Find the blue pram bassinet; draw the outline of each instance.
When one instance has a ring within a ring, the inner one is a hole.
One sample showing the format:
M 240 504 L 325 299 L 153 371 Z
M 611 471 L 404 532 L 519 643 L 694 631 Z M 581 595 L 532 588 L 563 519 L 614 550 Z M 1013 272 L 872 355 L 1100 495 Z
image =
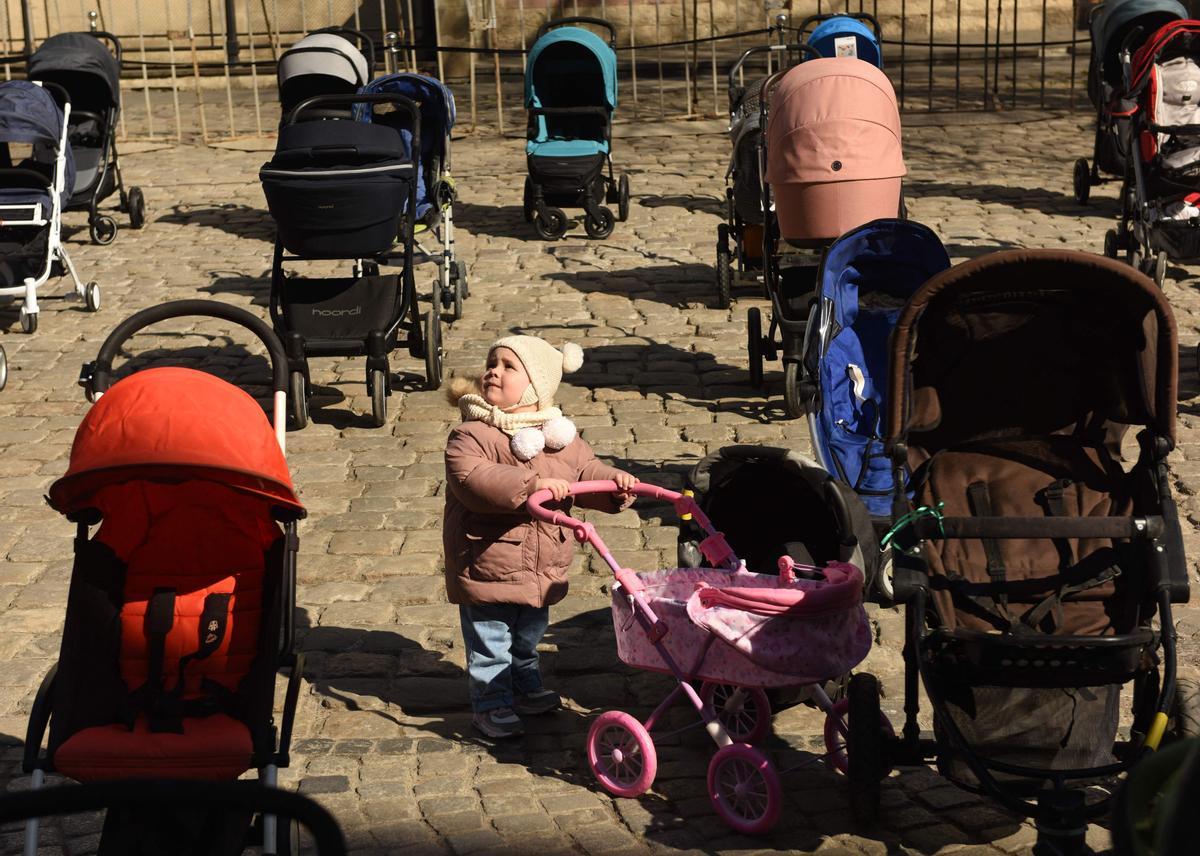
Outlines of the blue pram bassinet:
M 880 218 L 846 233 L 829 247 L 818 275 L 816 299 L 806 329 L 803 366 L 814 395 L 807 412 L 816 459 L 830 472 L 853 488 L 862 498 L 873 518 L 887 518 L 890 513 L 893 477 L 891 460 L 885 455 L 882 439 L 887 390 L 889 337 L 906 299 L 931 276 L 949 267 L 949 257 L 937 236 L 927 227 L 911 221 Z
M 629 194 L 627 177 L 613 177 L 611 158 L 611 119 L 618 103 L 614 26 L 605 20 L 585 17 L 571 17 L 543 23 L 528 56 L 525 78 L 525 99 L 528 115 L 526 154 L 529 172 L 525 185 L 523 210 L 526 220 L 534 222 L 540 236 L 552 240 L 564 235 L 568 224 L 562 207 L 584 207 L 585 227 L 590 238 L 603 238 L 611 234 L 615 222 L 612 212 L 600 203 L 619 203 L 617 219 L 624 221 L 628 216 Z M 605 28 L 610 36 L 607 42 L 588 30 L 567 24 L 583 23 Z
M 451 172 L 451 133 L 457 116 L 452 91 L 441 80 L 416 73 L 394 73 L 374 80 L 363 89 L 365 94 L 399 94 L 420 104 L 420 153 L 416 159 L 417 173 L 415 217 L 408 217 L 417 239 L 418 260 L 431 260 L 439 266 L 439 277 L 432 303 L 441 311 L 449 311 L 451 320 L 461 318 L 463 301 L 469 293 L 464 262 L 456 259 L 454 239 L 453 204 L 457 196 Z M 409 115 L 403 111 L 376 113 L 373 118 L 363 104 L 359 106 L 359 119 L 392 125 L 399 131 L 408 147 L 413 143 Z M 440 241 L 441 250 L 432 251 L 420 245 L 421 232 L 432 232 L 435 240 Z

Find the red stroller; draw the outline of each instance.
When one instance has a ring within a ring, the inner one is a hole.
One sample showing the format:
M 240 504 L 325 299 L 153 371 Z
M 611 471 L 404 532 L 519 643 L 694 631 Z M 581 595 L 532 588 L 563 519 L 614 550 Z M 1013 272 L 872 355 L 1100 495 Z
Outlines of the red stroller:
M 25 742 L 24 766 L 37 789 L 51 770 L 82 782 L 153 778 L 230 780 L 255 767 L 264 786 L 275 787 L 277 769 L 286 766 L 303 659 L 292 651 L 298 520 L 305 512 L 294 491 L 282 447 L 288 364 L 279 341 L 264 322 L 241 309 L 216 302 L 192 300 L 164 304 L 136 314 L 114 329 L 80 380 L 95 403 L 76 432 L 67 473 L 50 487 L 49 502 L 78 527 L 60 658 L 44 679 L 35 699 Z M 165 319 L 194 315 L 214 316 L 246 327 L 266 344 L 273 365 L 274 430 L 257 402 L 240 389 L 209 374 L 184 367 L 150 368 L 109 386 L 114 356 L 134 332 Z M 146 852 L 146 836 L 162 836 L 159 812 L 107 813 L 99 853 Z M 259 825 L 265 853 L 290 852 L 292 827 L 264 814 Z M 276 672 L 291 669 L 279 732 L 273 718 Z M 173 846 L 158 844 L 153 852 L 185 852 L 190 831 L 175 827 Z M 250 820 L 228 833 L 230 852 L 241 852 Z M 26 853 L 37 852 L 37 820 L 26 825 Z M 207 845 L 218 832 L 206 825 L 199 832 Z M 48 724 L 46 753 L 39 752 Z

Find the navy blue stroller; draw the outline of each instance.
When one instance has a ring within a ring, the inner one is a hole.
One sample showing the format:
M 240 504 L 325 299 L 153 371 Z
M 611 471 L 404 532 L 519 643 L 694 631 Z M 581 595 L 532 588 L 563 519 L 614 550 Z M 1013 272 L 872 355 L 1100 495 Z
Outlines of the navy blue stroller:
M 455 102 L 451 91 L 441 80 L 416 73 L 395 73 L 373 80 L 363 91 L 368 94 L 398 94 L 420 104 L 420 151 L 417 160 L 416 207 L 415 216 L 406 211 L 406 223 L 412 227 L 420 260 L 433 261 L 439 267 L 439 275 L 434 285 L 433 306 L 440 312 L 449 311 L 451 320 L 458 320 L 462 314 L 463 302 L 469 292 L 465 263 L 456 259 L 453 216 L 453 205 L 457 197 L 455 183 L 451 173 L 451 132 L 456 120 Z M 411 145 L 412 132 L 410 115 L 401 109 L 375 114 L 373 121 L 390 125 L 399 130 L 407 145 Z M 440 250 L 430 252 L 419 243 L 424 232 L 441 244 Z M 369 111 L 361 109 L 361 117 L 370 121 Z
M 787 390 L 799 389 L 804 397 L 816 461 L 859 494 L 879 529 L 889 527 L 894 482 L 891 459 L 885 452 L 882 439 L 886 399 L 889 337 L 906 299 L 933 275 L 950 267 L 947 252 L 935 234 L 926 226 L 907 220 L 883 219 L 867 223 L 841 236 L 826 252 L 818 275 L 816 299 L 809 316 L 803 348 L 803 383 L 786 385 Z M 876 576 L 878 592 L 890 599 L 891 580 L 885 569 Z
M 71 275 L 76 295 L 84 299 L 88 311 L 96 311 L 100 304 L 100 289 L 96 282 L 82 283 L 61 240 L 61 217 L 75 183 L 75 166 L 68 138 L 71 105 L 65 90 L 52 84 L 42 85 L 25 81 L 0 82 L 0 298 L 22 298 L 20 321 L 23 332 L 32 333 L 38 328 L 38 289 L 53 276 Z

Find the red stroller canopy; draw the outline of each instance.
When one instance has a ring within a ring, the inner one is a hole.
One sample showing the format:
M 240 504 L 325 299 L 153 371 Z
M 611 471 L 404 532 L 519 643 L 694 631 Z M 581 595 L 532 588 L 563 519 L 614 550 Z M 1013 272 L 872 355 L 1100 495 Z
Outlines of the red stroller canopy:
M 244 391 L 208 373 L 186 368 L 168 367 L 140 371 L 116 383 L 86 415 L 75 436 L 67 473 L 50 487 L 50 503 L 63 515 L 93 506 L 98 491 L 107 486 L 135 479 L 172 482 L 199 481 L 215 482 L 302 515 L 305 510 L 295 494 L 287 464 L 272 427 L 259 404 Z

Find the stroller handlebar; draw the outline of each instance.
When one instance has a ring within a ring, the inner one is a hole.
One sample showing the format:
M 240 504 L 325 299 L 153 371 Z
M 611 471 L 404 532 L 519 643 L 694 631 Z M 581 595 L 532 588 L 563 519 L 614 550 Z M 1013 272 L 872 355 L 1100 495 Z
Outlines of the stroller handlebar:
M 827 20 L 838 17 L 851 18 L 867 25 L 873 30 L 877 41 L 882 42 L 882 28 L 877 18 L 873 15 L 864 11 L 856 12 L 845 11 L 845 12 L 822 13 L 807 16 L 795 30 L 803 37 L 811 25 L 822 23 Z
M 746 49 L 730 69 L 728 75 L 729 88 L 732 90 L 737 87 L 737 77 L 745 63 L 750 57 L 760 53 L 797 52 L 805 55 L 802 60 L 817 58 L 821 58 L 819 51 L 810 45 L 802 43 L 794 43 L 790 44 L 782 44 L 760 45 Z
M 263 343 L 268 352 L 271 364 L 274 405 L 272 422 L 280 445 L 284 447 L 285 416 L 289 365 L 283 346 L 270 325 L 260 318 L 237 306 L 213 300 L 189 299 L 168 302 L 139 311 L 122 321 L 109 335 L 102 344 L 94 362 L 85 365 L 80 381 L 91 401 L 99 398 L 110 386 L 114 360 L 127 340 L 146 327 L 173 318 L 193 316 L 211 317 L 230 321 L 249 330 Z
M 544 22 L 537 31 L 534 39 L 534 43 L 546 33 L 555 28 L 580 23 L 589 24 L 607 29 L 609 36 L 608 41 L 610 48 L 616 49 L 616 28 L 610 21 L 600 18 L 588 16 L 570 16 Z

